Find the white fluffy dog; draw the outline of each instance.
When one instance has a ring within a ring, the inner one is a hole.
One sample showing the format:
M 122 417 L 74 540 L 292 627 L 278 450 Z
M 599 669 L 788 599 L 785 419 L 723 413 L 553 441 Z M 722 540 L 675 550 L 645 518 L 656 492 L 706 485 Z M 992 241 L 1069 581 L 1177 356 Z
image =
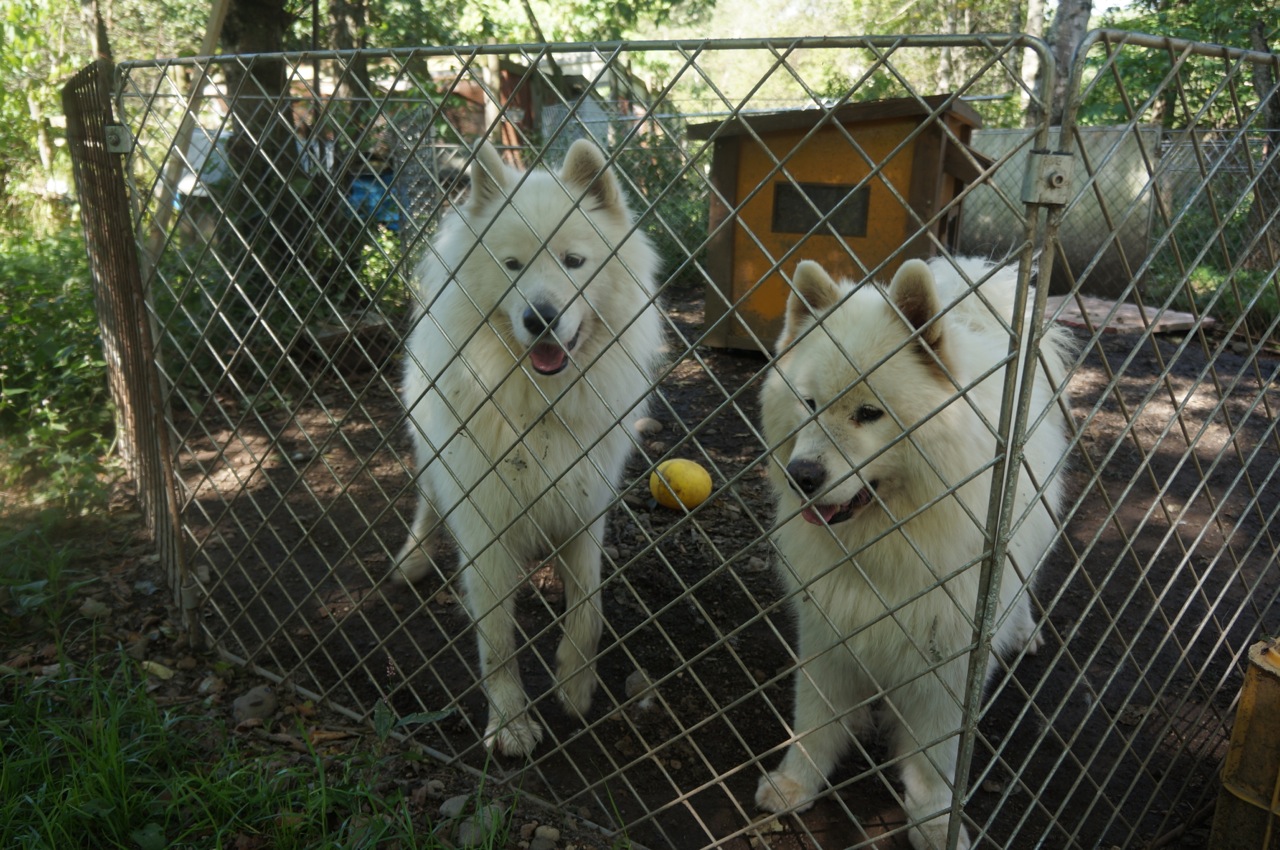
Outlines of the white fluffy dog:
M 409 538 L 397 559 L 398 578 L 414 582 L 433 570 L 427 547 L 441 518 L 459 546 L 466 605 L 477 626 L 481 669 L 489 702 L 485 744 L 513 757 L 531 753 L 542 738 L 542 727 L 530 716 L 516 657 L 515 592 L 530 565 L 554 553 L 565 593 L 564 633 L 556 654 L 557 695 L 564 708 L 580 716 L 589 708 L 596 686 L 595 657 L 603 625 L 598 593 L 606 508 L 616 496 L 626 460 L 634 447 L 631 425 L 643 413 L 664 335 L 653 282 L 659 263 L 646 237 L 635 226 L 617 179 L 599 148 L 582 139 L 571 146 L 559 175 L 540 170 L 523 173 L 508 168 L 488 142 L 477 148 L 468 199 L 442 227 L 417 274 L 421 312 L 407 345 L 403 398 L 410 414 L 422 494 Z
M 798 669 L 795 681 L 794 740 L 778 768 L 760 780 L 757 805 L 772 812 L 808 809 L 856 735 L 879 721 L 886 727 L 901 779 L 914 849 L 946 846 L 967 666 L 974 637 L 981 560 L 991 547 L 985 534 L 1003 383 L 1016 286 L 1014 269 L 997 270 L 980 260 L 905 262 L 888 288 L 836 283 L 814 262 L 797 267 L 775 365 L 763 388 L 764 431 L 772 451 L 769 473 L 777 499 L 777 562 L 798 619 Z M 1003 568 L 993 647 L 996 654 L 1040 646 L 1028 599 L 1035 568 L 1055 541 L 1062 486 L 1058 472 L 1068 448 L 1067 428 L 1055 391 L 1063 384 L 1070 348 L 1067 332 L 1055 327 L 1045 331 L 1030 400 L 1031 427 L 1018 480 L 1007 560 Z M 962 825 L 960 848 L 971 846 Z

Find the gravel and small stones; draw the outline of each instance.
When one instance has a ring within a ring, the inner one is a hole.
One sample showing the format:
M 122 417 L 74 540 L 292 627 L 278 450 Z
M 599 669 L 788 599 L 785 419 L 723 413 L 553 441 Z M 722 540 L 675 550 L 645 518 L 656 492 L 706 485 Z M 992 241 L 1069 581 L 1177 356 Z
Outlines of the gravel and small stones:
M 561 828 L 532 819 L 524 821 L 516 830 L 512 821 L 513 813 L 510 807 L 494 803 L 483 803 L 475 793 L 452 796 L 441 803 L 438 810 L 441 820 L 433 832 L 447 845 L 458 849 L 496 846 L 509 835 L 521 850 L 580 850 L 579 845 L 572 843 L 561 845 L 563 834 Z M 568 820 L 571 830 L 573 821 L 571 816 Z
M 562 833 L 559 828 L 533 821 L 522 824 L 518 836 L 518 846 L 524 850 L 555 850 L 560 842 Z
M 197 686 L 197 693 L 202 696 L 210 696 L 224 693 L 228 686 L 226 680 L 219 676 L 214 674 L 210 674 L 203 677 Z
M 136 635 L 127 641 L 124 646 L 125 653 L 136 660 L 144 660 L 147 656 L 151 641 L 148 635 Z
M 103 619 L 112 614 L 112 607 L 98 599 L 91 597 L 84 600 L 79 609 L 79 613 L 83 616 L 90 619 Z
M 232 707 L 233 718 L 238 725 L 251 721 L 265 721 L 275 713 L 278 707 L 278 701 L 272 689 L 265 684 L 251 689 L 234 701 Z
M 663 424 L 659 421 L 651 417 L 642 417 L 634 422 L 634 428 L 637 433 L 642 436 L 653 436 L 662 432 L 664 428 Z
M 756 823 L 749 834 L 749 846 L 755 850 L 763 850 L 772 847 L 771 839 L 787 833 L 787 827 L 775 816 Z
M 153 660 L 145 660 L 140 663 L 140 667 L 150 676 L 162 681 L 167 681 L 173 679 L 175 672 L 172 668 Z
M 458 823 L 455 840 L 459 847 L 491 847 L 497 835 L 503 830 L 506 819 L 506 810 L 499 806 L 490 804 L 483 807 Z
M 461 816 L 466 810 L 469 804 L 473 799 L 472 795 L 463 794 L 452 797 L 444 801 L 439 808 L 439 813 L 443 819 L 453 819 Z
M 485 847 L 493 846 L 507 825 L 508 809 L 496 804 L 477 805 L 476 797 L 469 793 L 448 798 L 440 806 L 438 811 L 443 821 L 436 827 L 436 833 L 454 846 L 460 848 Z
M 625 694 L 628 699 L 635 699 L 633 706 L 634 710 L 645 711 L 653 706 L 656 695 L 656 690 L 644 669 L 637 669 L 630 674 L 624 684 Z
M 532 837 L 529 841 L 528 850 L 554 850 L 561 837 L 560 831 L 554 827 L 546 825 L 538 825 L 535 829 Z

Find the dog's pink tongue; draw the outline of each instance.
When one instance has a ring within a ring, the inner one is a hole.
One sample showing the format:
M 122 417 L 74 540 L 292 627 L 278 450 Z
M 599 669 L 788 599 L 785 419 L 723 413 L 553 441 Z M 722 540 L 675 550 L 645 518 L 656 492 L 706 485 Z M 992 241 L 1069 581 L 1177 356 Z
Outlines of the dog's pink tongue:
M 529 352 L 530 360 L 535 369 L 540 372 L 547 373 L 558 371 L 564 367 L 567 356 L 566 351 L 556 343 L 536 343 Z
M 812 524 L 823 524 L 830 520 L 830 518 L 836 514 L 840 506 L 836 505 L 819 505 L 805 508 L 802 513 L 802 517 L 808 522 Z

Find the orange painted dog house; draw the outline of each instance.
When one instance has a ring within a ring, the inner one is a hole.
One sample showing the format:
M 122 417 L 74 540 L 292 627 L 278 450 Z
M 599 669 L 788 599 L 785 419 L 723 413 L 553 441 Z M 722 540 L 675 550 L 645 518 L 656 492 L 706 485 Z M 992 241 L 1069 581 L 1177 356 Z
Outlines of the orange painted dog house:
M 708 345 L 768 351 L 778 336 L 790 287 L 787 278 L 801 259 L 820 261 L 834 275 L 860 279 L 895 255 L 876 275 L 886 281 L 906 258 L 931 256 L 937 249 L 930 232 L 944 245 L 952 246 L 959 228 L 960 206 L 952 203 L 964 186 L 976 178 L 988 163 L 967 148 L 972 130 L 982 125 L 979 115 L 957 98 L 940 111 L 948 95 L 849 104 L 833 110 L 803 109 L 742 115 L 730 121 L 689 126 L 689 135 L 693 140 L 712 139 L 710 230 L 705 316 Z

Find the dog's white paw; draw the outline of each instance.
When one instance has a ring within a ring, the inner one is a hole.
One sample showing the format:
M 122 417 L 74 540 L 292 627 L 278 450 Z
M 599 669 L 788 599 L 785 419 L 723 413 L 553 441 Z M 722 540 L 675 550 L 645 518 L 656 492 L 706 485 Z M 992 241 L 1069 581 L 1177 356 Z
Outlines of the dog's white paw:
M 391 576 L 393 584 L 402 585 L 416 583 L 428 574 L 433 568 L 432 560 L 428 553 L 420 546 L 416 546 L 407 553 L 403 553 L 397 559 Z
M 1034 629 L 1031 634 L 1025 642 L 1025 653 L 1027 656 L 1036 655 L 1045 644 L 1045 640 L 1039 629 Z
M 569 677 L 567 681 L 561 681 L 556 690 L 557 696 L 561 704 L 567 712 L 578 717 L 585 717 L 590 708 L 598 684 L 598 680 L 593 668 L 588 667 Z
M 807 786 L 795 780 L 781 771 L 773 771 L 760 780 L 755 799 L 756 805 L 761 809 L 775 813 L 791 810 L 797 813 L 805 811 L 813 806 L 815 792 Z
M 543 734 L 542 726 L 526 715 L 521 714 L 504 723 L 494 717 L 490 719 L 485 735 L 485 746 L 509 757 L 523 757 L 532 753 L 541 741 Z
M 913 850 L 945 850 L 947 842 L 948 821 L 944 817 L 914 828 L 909 831 L 909 839 Z M 970 850 L 971 842 L 966 830 L 961 826 L 959 839 L 955 850 Z

